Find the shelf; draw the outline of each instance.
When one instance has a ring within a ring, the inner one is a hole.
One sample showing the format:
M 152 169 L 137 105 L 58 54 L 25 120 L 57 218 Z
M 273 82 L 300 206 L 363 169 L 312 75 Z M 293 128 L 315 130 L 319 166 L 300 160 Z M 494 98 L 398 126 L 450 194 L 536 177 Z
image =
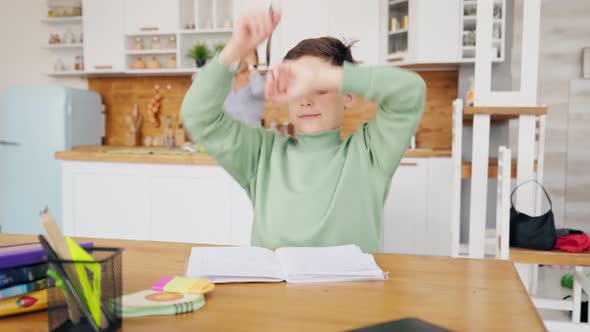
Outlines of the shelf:
M 476 15 L 470 15 L 468 16 L 463 16 L 463 20 L 466 21 L 475 21 L 476 19 Z M 502 19 L 500 18 L 494 18 L 493 21 L 495 23 L 501 23 L 502 21 Z
M 57 77 L 77 76 L 84 76 L 86 72 L 82 71 L 64 71 L 62 72 L 55 72 L 47 73 L 48 76 Z
M 488 164 L 488 178 L 497 178 L 498 172 L 498 159 L 489 159 Z M 467 161 L 463 161 L 462 166 L 461 175 L 462 179 L 467 179 L 471 178 L 472 172 L 472 166 L 471 162 Z M 511 178 L 517 178 L 517 160 L 512 160 L 511 165 Z M 534 167 L 535 173 L 538 169 L 538 163 L 535 159 L 534 163 Z
M 464 0 L 463 4 L 466 5 L 475 5 L 477 4 L 477 0 Z M 502 4 L 502 1 L 504 0 L 494 0 L 494 4 Z
M 390 7 L 392 5 L 396 5 L 406 3 L 408 3 L 408 0 L 390 0 L 389 3 Z
M 388 54 L 386 59 L 388 62 L 403 61 L 407 55 L 407 52 L 405 51 L 403 52 L 397 52 Z
M 77 43 L 75 44 L 55 44 L 45 45 L 41 47 L 44 49 L 79 49 L 83 48 L 83 44 Z
M 175 54 L 177 53 L 176 49 L 153 49 L 151 50 L 128 50 L 124 53 L 127 55 L 144 55 L 163 54 Z
M 460 63 L 474 63 L 475 61 L 475 57 L 463 57 L 457 62 Z M 505 58 L 501 57 L 497 57 L 492 59 L 492 62 L 495 63 L 503 62 Z
M 406 33 L 409 31 L 406 29 L 399 29 L 395 31 L 390 31 L 389 34 L 390 36 L 395 35 Z
M 489 115 L 493 119 L 500 120 L 515 119 L 522 115 L 534 115 L 538 116 L 547 114 L 547 108 L 543 106 L 533 107 L 477 107 L 469 106 L 464 108 L 464 118 L 468 119 L 472 118 L 474 114 L 485 114 Z
M 178 33 L 176 32 L 169 32 L 151 31 L 144 31 L 140 32 L 125 34 L 126 37 L 131 37 L 150 36 L 164 36 L 175 35 Z
M 195 34 L 207 34 L 228 33 L 232 33 L 234 29 L 223 28 L 219 28 L 221 29 L 206 29 L 186 30 L 181 30 L 180 29 L 179 34 L 184 34 L 188 35 Z
M 475 30 L 476 28 L 476 21 L 475 16 L 464 16 L 463 19 L 463 29 L 471 30 Z M 493 24 L 497 25 L 501 25 L 503 21 L 501 20 L 503 19 L 493 19 Z
M 74 16 L 72 17 L 64 17 L 46 18 L 42 19 L 41 22 L 50 24 L 55 23 L 82 23 L 82 16 Z

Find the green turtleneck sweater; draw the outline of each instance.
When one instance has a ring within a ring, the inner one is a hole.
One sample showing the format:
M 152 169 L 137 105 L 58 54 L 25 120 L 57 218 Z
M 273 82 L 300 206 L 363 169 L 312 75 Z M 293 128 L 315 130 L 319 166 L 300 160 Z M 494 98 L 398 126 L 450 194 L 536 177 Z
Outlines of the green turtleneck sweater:
M 193 140 L 203 146 L 231 175 L 247 192 L 253 204 L 254 214 L 251 244 L 270 248 L 289 246 L 328 246 L 348 244 L 357 244 L 366 252 L 378 252 L 381 239 L 383 207 L 388 194 L 391 178 L 401 159 L 418 124 L 424 104 L 425 82 L 415 73 L 401 69 L 386 67 L 362 67 L 345 63 L 340 92 L 358 95 L 379 104 L 379 109 L 374 119 L 362 125 L 342 142 L 339 128 L 315 134 L 296 133 L 297 139 L 282 136 L 273 130 L 247 127 L 223 112 L 224 99 L 230 91 L 233 75 L 216 57 L 208 64 L 193 83 L 182 102 L 181 116 L 185 127 Z

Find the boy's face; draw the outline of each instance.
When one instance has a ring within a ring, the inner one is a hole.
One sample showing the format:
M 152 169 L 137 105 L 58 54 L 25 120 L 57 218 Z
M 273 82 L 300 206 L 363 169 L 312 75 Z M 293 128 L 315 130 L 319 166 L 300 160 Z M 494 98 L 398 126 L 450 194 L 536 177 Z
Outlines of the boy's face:
M 290 119 L 297 131 L 308 133 L 316 133 L 333 129 L 340 127 L 343 117 L 345 108 L 351 106 L 353 97 L 349 94 L 345 95 L 340 94 L 336 89 L 329 91 L 314 91 L 309 95 L 298 100 L 288 104 Z M 304 56 L 294 61 L 302 63 L 313 68 L 320 68 L 327 65 L 330 65 L 328 61 L 318 57 L 312 56 Z

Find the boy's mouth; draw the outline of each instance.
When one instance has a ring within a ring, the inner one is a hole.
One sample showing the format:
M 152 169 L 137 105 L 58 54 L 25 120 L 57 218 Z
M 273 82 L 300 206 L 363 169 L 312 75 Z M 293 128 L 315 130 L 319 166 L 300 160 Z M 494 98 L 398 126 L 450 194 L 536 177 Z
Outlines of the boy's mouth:
M 318 117 L 322 114 L 316 113 L 318 114 L 305 114 L 299 115 L 299 118 L 306 120 L 309 119 L 313 119 Z

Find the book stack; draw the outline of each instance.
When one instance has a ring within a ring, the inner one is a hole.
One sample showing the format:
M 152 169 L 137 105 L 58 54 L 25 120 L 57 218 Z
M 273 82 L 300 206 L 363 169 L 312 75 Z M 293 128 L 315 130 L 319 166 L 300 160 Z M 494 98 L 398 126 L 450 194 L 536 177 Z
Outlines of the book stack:
M 53 286 L 51 280 L 46 277 L 48 267 L 43 250 L 39 243 L 25 243 L 5 246 L 0 247 L 0 317 L 46 309 L 47 307 L 47 288 Z M 82 247 L 92 247 L 92 243 L 82 243 Z

